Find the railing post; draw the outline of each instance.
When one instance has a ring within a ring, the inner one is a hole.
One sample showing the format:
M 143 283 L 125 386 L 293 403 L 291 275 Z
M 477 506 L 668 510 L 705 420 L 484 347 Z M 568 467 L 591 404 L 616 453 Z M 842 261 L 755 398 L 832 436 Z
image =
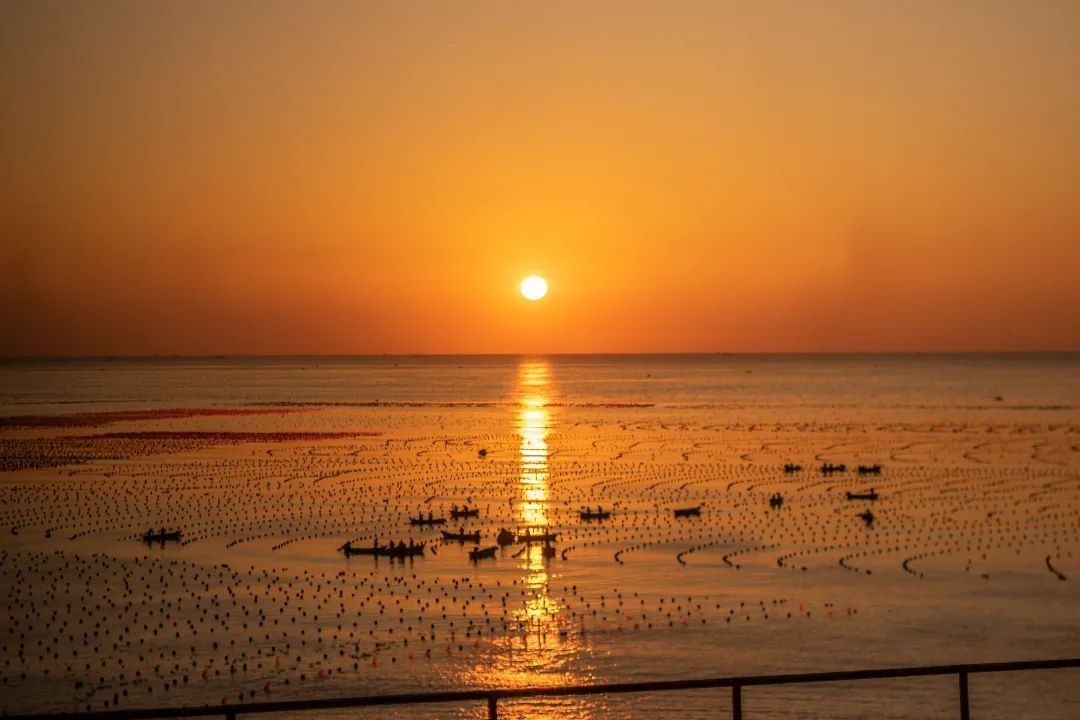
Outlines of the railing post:
M 498 720 L 497 697 L 493 695 L 488 697 L 488 716 L 489 720 Z
M 962 670 L 959 674 L 960 708 L 960 714 L 961 720 L 970 720 L 969 694 L 968 685 L 968 673 Z
M 733 720 L 742 720 L 742 706 L 741 685 L 735 683 L 732 687 L 732 704 Z

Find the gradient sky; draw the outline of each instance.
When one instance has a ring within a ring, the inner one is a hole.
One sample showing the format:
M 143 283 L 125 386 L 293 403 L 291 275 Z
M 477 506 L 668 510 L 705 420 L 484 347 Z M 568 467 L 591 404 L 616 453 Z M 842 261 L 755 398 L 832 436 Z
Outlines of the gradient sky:
M 0 354 L 762 351 L 1080 349 L 1080 2 L 1043 0 L 1008 2 L 499 2 L 8 2 L 0 10 Z M 532 272 L 547 277 L 552 292 L 538 304 L 520 298 L 517 283 Z

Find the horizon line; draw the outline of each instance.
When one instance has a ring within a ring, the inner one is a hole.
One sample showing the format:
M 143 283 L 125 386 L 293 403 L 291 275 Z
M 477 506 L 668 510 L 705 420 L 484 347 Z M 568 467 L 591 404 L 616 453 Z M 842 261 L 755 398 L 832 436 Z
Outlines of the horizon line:
M 221 353 L 199 354 L 171 353 L 131 354 L 41 354 L 0 355 L 0 363 L 36 361 L 81 361 L 182 360 L 248 359 L 329 358 L 443 358 L 578 357 L 668 357 L 672 356 L 705 357 L 816 356 L 947 356 L 972 355 L 1080 355 L 1080 349 L 1000 350 L 848 350 L 826 351 L 660 351 L 606 352 L 393 352 L 371 353 Z

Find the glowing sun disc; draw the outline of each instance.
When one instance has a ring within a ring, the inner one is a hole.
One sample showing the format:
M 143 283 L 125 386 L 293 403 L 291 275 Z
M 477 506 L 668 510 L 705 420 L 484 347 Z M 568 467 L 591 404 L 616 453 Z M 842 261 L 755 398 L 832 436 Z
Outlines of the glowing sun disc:
M 541 299 L 546 295 L 548 288 L 547 282 L 541 277 L 533 275 L 526 278 L 521 282 L 520 289 L 523 296 L 529 300 L 534 301 Z

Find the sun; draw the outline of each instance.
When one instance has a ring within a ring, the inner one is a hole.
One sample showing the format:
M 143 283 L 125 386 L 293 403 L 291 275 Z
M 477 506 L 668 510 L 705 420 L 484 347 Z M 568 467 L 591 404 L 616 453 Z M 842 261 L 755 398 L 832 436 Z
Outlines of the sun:
M 525 298 L 532 301 L 536 301 L 541 299 L 547 294 L 548 286 L 546 280 L 542 277 L 533 275 L 526 278 L 521 282 L 520 291 Z

